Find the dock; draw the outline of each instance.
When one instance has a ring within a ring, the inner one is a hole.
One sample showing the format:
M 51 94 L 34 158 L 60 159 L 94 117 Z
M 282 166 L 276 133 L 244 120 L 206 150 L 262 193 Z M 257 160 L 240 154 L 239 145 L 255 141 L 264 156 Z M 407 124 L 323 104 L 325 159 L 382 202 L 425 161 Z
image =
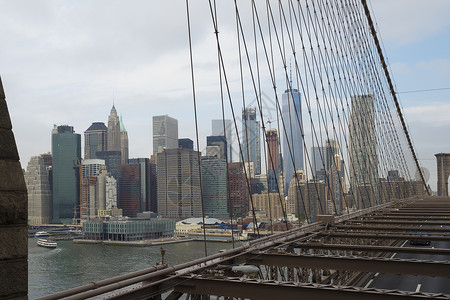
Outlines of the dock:
M 73 243 L 84 244 L 99 244 L 119 246 L 145 247 L 159 245 L 178 243 L 193 241 L 193 239 L 185 238 L 172 238 L 170 239 L 160 239 L 152 240 L 130 241 L 121 241 L 103 240 L 99 240 L 77 239 L 72 239 Z

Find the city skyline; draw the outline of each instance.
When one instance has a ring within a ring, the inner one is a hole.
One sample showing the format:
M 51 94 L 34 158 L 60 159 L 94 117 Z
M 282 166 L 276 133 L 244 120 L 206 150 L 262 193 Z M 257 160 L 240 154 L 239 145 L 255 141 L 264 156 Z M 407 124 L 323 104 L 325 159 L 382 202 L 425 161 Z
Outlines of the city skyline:
M 0 14 L 3 23 L 2 32 L 4 47 L 0 52 L 0 64 L 15 136 L 17 141 L 22 167 L 25 168 L 31 156 L 49 152 L 50 136 L 49 132 L 53 124 L 71 124 L 77 133 L 82 133 L 93 121 L 106 122 L 105 108 L 114 104 L 125 120 L 130 140 L 130 157 L 148 157 L 153 144 L 148 133 L 151 129 L 151 115 L 168 114 L 179 120 L 180 136 L 196 137 L 193 128 L 193 107 L 188 68 L 187 43 L 185 36 L 185 6 L 181 1 L 171 10 L 175 20 L 169 28 L 154 32 L 150 30 L 165 22 L 161 16 L 149 17 L 155 10 L 147 9 L 156 3 L 136 3 L 140 9 L 125 7 L 116 8 L 108 7 L 104 13 L 96 14 L 106 7 L 101 2 L 96 4 L 62 2 L 58 4 L 42 6 L 29 1 L 27 11 L 18 3 L 4 2 Z M 450 33 L 450 23 L 446 13 L 450 8 L 448 1 L 435 1 L 428 3 L 417 1 L 372 1 L 374 15 L 396 85 L 417 153 L 422 164 L 430 171 L 432 189 L 436 189 L 436 168 L 435 153 L 448 152 L 450 141 L 442 140 L 436 145 L 436 140 L 447 132 L 450 121 L 448 114 L 448 90 L 420 93 L 401 93 L 406 91 L 447 87 L 450 58 L 447 52 Z M 206 84 L 197 97 L 201 104 L 199 125 L 201 137 L 209 134 L 210 119 L 219 119 L 221 115 L 217 104 L 210 101 L 221 98 L 218 94 L 212 93 L 208 85 L 213 83 L 206 68 L 197 68 L 203 72 L 197 80 Z M 196 57 L 202 56 L 208 40 L 213 38 L 210 21 L 204 24 L 193 24 L 197 39 Z M 43 13 L 45 20 L 32 13 L 34 7 Z M 122 19 L 135 21 L 115 24 L 119 13 Z M 149 28 L 149 30 L 135 30 L 134 36 L 129 33 L 136 28 Z M 166 4 L 158 3 L 158 8 L 163 9 Z M 207 143 L 200 138 L 201 148 Z M 214 63 L 212 52 L 208 61 Z M 33 127 L 29 127 L 29 120 L 33 120 Z M 176 37 L 168 41 L 167 36 Z M 191 10 L 195 12 L 197 3 Z M 78 21 L 80 15 L 86 16 Z

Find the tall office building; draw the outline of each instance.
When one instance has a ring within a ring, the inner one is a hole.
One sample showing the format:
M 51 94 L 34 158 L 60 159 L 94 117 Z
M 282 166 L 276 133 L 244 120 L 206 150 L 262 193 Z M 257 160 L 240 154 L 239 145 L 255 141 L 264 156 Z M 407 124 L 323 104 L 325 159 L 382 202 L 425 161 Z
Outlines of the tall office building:
M 105 203 L 105 182 L 102 176 L 102 180 L 98 181 L 98 175 L 103 171 L 105 177 L 107 172 L 106 173 L 105 161 L 100 159 L 85 159 L 82 166 L 82 179 L 80 191 L 81 193 L 80 216 L 81 221 L 86 219 L 95 217 L 98 209 L 104 209 Z
M 102 151 L 107 151 L 107 128 L 103 122 L 94 122 L 84 133 L 85 151 L 84 155 L 85 159 L 93 159 L 97 158 L 97 152 Z
M 72 126 L 62 125 L 53 129 L 52 134 L 53 174 L 53 212 L 52 223 L 71 223 L 74 216 L 74 211 L 79 204 L 79 186 L 78 165 L 81 160 L 81 135 L 75 133 Z
M 158 207 L 157 209 L 158 204 L 157 199 L 157 169 L 156 164 L 153 159 L 150 159 L 149 165 L 150 171 L 149 179 L 150 189 L 150 201 L 148 210 L 157 213 L 158 211 Z
M 103 165 L 100 170 L 93 175 L 82 179 L 82 185 L 81 189 L 82 197 L 82 203 L 80 209 L 80 219 L 84 221 L 94 218 L 98 217 L 98 210 L 106 210 L 106 198 L 107 194 L 106 189 L 106 182 L 109 177 L 107 173 L 106 167 Z
M 269 191 L 274 192 L 278 192 L 278 185 L 280 184 L 279 179 L 279 150 L 278 133 L 276 129 L 266 130 L 267 152 L 267 160 L 268 168 L 267 175 L 268 187 Z
M 228 170 L 229 192 L 228 213 L 234 218 L 245 218 L 249 210 L 249 193 L 244 171 L 244 163 L 240 162 L 236 162 L 232 163 L 228 163 Z
M 303 155 L 303 144 L 301 128 L 302 121 L 301 106 L 301 96 L 297 89 L 287 89 L 282 96 L 282 116 L 284 124 L 284 130 L 280 135 L 282 139 L 283 167 L 283 172 L 285 180 L 285 195 L 288 195 L 289 184 L 293 175 L 295 170 L 304 170 Z
M 206 216 L 218 218 L 230 218 L 227 209 L 227 176 L 226 161 L 224 158 L 220 158 L 208 156 L 201 157 L 202 183 L 204 210 Z
M 213 120 L 212 121 L 212 131 L 211 135 L 214 136 L 223 136 L 226 138 L 227 146 L 227 162 L 232 162 L 233 160 L 233 146 L 232 148 L 233 140 L 233 124 L 231 120 L 227 119 L 224 120 L 220 119 L 215 119 Z M 225 125 L 225 131 L 224 128 L 224 123 Z
M 140 166 L 137 162 L 132 164 L 128 164 L 120 165 L 119 170 L 119 196 L 118 207 L 123 210 L 123 216 L 136 217 L 138 212 L 142 212 L 141 207 L 141 185 Z
M 149 158 L 133 158 L 129 160 L 129 164 L 139 164 L 140 168 L 139 170 L 140 174 L 140 206 L 142 212 L 146 211 L 150 211 L 157 212 L 154 210 L 152 210 L 152 202 L 156 202 L 156 198 L 151 196 L 155 194 L 151 192 L 152 184 L 152 177 L 155 174 L 151 174 L 155 171 L 154 167 L 153 170 Z
M 254 162 L 256 174 L 261 174 L 261 157 L 260 134 L 260 123 L 257 119 L 256 114 L 256 108 L 245 108 L 242 112 L 242 145 L 243 157 L 244 161 L 250 161 Z
M 181 219 L 193 217 L 202 217 L 202 208 L 200 184 L 200 178 L 198 160 L 199 153 L 190 149 L 180 148 L 175 149 L 166 149 L 158 153 L 157 158 L 157 166 L 158 174 L 157 178 L 158 208 L 158 215 L 169 218 Z
M 378 185 L 378 165 L 376 149 L 375 122 L 374 100 L 372 95 L 358 95 L 351 97 L 351 107 L 350 124 L 349 128 L 350 132 L 350 183 L 358 208 L 364 208 L 379 204 Z
M 107 151 L 119 151 L 121 150 L 120 143 L 120 121 L 116 110 L 114 104 L 111 109 L 110 114 L 108 118 L 107 139 Z
M 120 118 L 120 142 L 121 160 L 121 164 L 125 164 L 128 162 L 129 156 L 129 147 L 128 134 L 123 123 L 122 116 Z
M 31 157 L 24 175 L 25 182 L 27 187 L 28 197 L 28 220 L 30 225 L 36 225 L 49 224 L 51 220 L 52 208 L 52 192 L 50 183 L 49 172 L 50 166 L 46 165 L 43 155 Z
M 178 148 L 178 121 L 175 119 L 166 115 L 161 115 L 159 116 L 153 116 L 153 154 L 157 154 L 159 150 L 168 149 L 173 149 Z

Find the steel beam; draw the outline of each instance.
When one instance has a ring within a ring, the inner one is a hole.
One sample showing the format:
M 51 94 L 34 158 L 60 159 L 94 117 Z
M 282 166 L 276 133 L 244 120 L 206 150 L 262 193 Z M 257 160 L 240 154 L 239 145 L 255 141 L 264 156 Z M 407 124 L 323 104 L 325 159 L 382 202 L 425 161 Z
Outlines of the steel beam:
M 442 255 L 450 255 L 450 249 L 433 248 L 425 247 L 400 247 L 378 246 L 357 245 L 339 244 L 333 244 L 311 243 L 293 243 L 288 246 L 291 248 L 314 249 L 334 250 L 351 251 L 381 252 L 400 253 L 415 253 L 419 254 Z
M 449 233 L 450 231 L 450 227 L 440 227 L 420 226 L 414 227 L 408 226 L 410 227 L 404 226 L 385 226 L 367 225 L 361 224 L 363 225 L 359 225 L 353 224 L 355 225 L 334 225 L 333 227 L 337 229 L 352 230 L 374 230 L 381 231 L 379 230 L 392 231 L 398 231 L 421 232 L 438 232 Z
M 427 218 L 425 223 L 423 219 L 421 220 L 408 221 L 404 220 L 391 220 L 393 219 L 377 220 L 364 219 L 362 220 L 349 220 L 345 222 L 346 225 L 350 225 L 350 224 L 354 225 L 359 223 L 360 224 L 375 224 L 396 225 L 421 225 L 426 224 L 427 226 L 429 225 L 446 226 L 450 226 L 450 219 L 448 219 L 448 222 L 444 222 L 430 221 Z
M 406 259 L 394 259 L 374 257 L 331 256 L 327 255 L 272 254 L 256 252 L 248 255 L 247 264 L 277 266 L 296 267 L 318 269 L 347 270 L 347 271 L 388 273 L 395 274 L 402 274 L 443 277 L 450 277 L 450 262 L 446 261 L 426 261 Z
M 449 295 L 444 295 L 428 294 L 420 292 L 409 292 L 394 290 L 385 290 L 370 288 L 365 288 L 301 283 L 270 281 L 259 280 L 255 279 L 233 278 L 204 278 L 196 275 L 180 279 L 186 282 L 181 282 L 173 289 L 177 292 L 188 294 L 202 294 L 248 299 L 272 300 L 275 299 L 308 299 L 323 300 L 336 299 L 355 300 L 366 299 L 370 300 L 375 299 L 381 299 L 385 300 L 396 299 L 422 299 L 426 298 L 435 299 L 450 299 Z
M 355 232 L 337 232 L 322 232 L 320 236 L 327 237 L 332 237 L 351 238 L 374 239 L 378 239 L 401 240 L 405 240 L 414 239 L 419 240 L 442 241 L 450 241 L 450 235 L 433 235 L 421 237 L 417 235 L 405 234 L 386 234 L 382 233 L 360 232 L 361 233 Z

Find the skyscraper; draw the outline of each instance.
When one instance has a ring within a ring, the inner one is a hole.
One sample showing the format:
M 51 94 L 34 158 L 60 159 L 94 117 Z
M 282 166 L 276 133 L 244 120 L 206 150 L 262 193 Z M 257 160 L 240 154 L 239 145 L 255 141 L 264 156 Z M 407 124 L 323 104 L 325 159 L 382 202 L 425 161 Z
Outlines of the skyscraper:
M 212 136 L 225 136 L 227 144 L 227 153 L 228 161 L 226 162 L 232 162 L 233 160 L 233 146 L 232 148 L 233 140 L 233 134 L 232 136 L 233 128 L 233 124 L 231 120 L 227 119 L 224 120 L 220 119 L 215 119 L 213 120 L 212 121 Z M 224 129 L 224 123 L 225 125 L 225 132 Z
M 105 181 L 106 173 L 105 161 L 100 159 L 85 159 L 82 166 L 82 179 L 80 193 L 81 191 L 80 218 L 82 220 L 86 220 L 89 218 L 95 217 L 98 209 L 105 209 Z M 104 173 L 100 181 L 99 179 L 99 175 L 102 171 L 102 169 Z
M 354 197 L 359 208 L 363 208 L 379 204 L 378 185 L 378 168 L 376 148 L 374 99 L 372 95 L 359 95 L 351 97 L 350 136 L 350 182 Z
M 85 159 L 92 159 L 97 158 L 97 152 L 102 151 L 107 151 L 107 129 L 106 125 L 102 122 L 94 122 L 84 133 L 85 149 L 85 153 L 84 155 Z
M 142 212 L 147 211 L 151 211 L 151 201 L 156 199 L 151 199 L 151 173 L 152 171 L 149 158 L 133 158 L 129 160 L 129 164 L 139 164 L 140 168 L 139 170 L 140 174 L 140 208 Z
M 119 151 L 121 150 L 120 143 L 120 121 L 116 110 L 114 104 L 111 109 L 110 114 L 108 118 L 107 139 L 107 151 Z
M 199 153 L 190 149 L 180 148 L 174 149 L 166 149 L 158 153 L 157 158 L 157 166 L 158 174 L 157 178 L 158 208 L 158 215 L 165 217 L 179 219 L 202 216 L 202 209 L 198 157 Z
M 119 170 L 119 200 L 118 207 L 123 210 L 123 215 L 130 217 L 136 217 L 137 213 L 141 212 L 141 185 L 140 166 L 137 162 L 133 164 L 120 165 Z
M 75 133 L 72 126 L 64 125 L 53 128 L 52 135 L 53 172 L 53 214 L 52 223 L 72 223 L 75 208 L 79 205 L 79 184 L 78 165 L 81 159 L 81 135 Z
M 268 169 L 267 173 L 268 187 L 269 191 L 274 192 L 278 192 L 278 185 L 280 184 L 279 179 L 279 168 L 278 164 L 279 152 L 278 133 L 276 129 L 266 130 L 267 152 L 267 159 Z
M 242 112 L 242 145 L 243 157 L 244 161 L 250 161 L 254 162 L 255 170 L 255 174 L 261 174 L 261 158 L 260 135 L 260 123 L 257 119 L 256 114 L 256 108 L 245 108 Z
M 129 156 L 129 147 L 128 134 L 123 123 L 122 116 L 120 118 L 120 142 L 121 160 L 121 164 L 125 164 L 128 162 Z
M 24 175 L 28 193 L 28 220 L 30 225 L 41 225 L 50 223 L 52 210 L 52 192 L 50 182 L 48 166 L 45 163 L 43 155 L 31 157 Z
M 303 155 L 303 142 L 301 128 L 302 121 L 301 106 L 301 96 L 297 89 L 287 89 L 282 96 L 282 115 L 284 126 L 284 131 L 280 134 L 282 141 L 283 165 L 283 172 L 285 180 L 285 195 L 288 194 L 289 185 L 295 170 L 304 170 Z
M 161 115 L 159 116 L 153 116 L 153 154 L 157 154 L 158 150 L 167 149 L 173 149 L 178 148 L 178 121 L 175 119 L 166 115 Z
M 219 218 L 230 218 L 227 209 L 227 174 L 226 161 L 224 158 L 220 158 L 208 156 L 204 156 L 201 160 L 202 174 L 202 185 L 204 209 L 205 216 Z
M 245 218 L 249 210 L 249 193 L 244 171 L 244 163 L 240 162 L 236 162 L 232 163 L 228 163 L 228 171 L 229 191 L 230 191 L 228 207 L 228 211 L 233 218 L 237 218 L 240 217 Z

